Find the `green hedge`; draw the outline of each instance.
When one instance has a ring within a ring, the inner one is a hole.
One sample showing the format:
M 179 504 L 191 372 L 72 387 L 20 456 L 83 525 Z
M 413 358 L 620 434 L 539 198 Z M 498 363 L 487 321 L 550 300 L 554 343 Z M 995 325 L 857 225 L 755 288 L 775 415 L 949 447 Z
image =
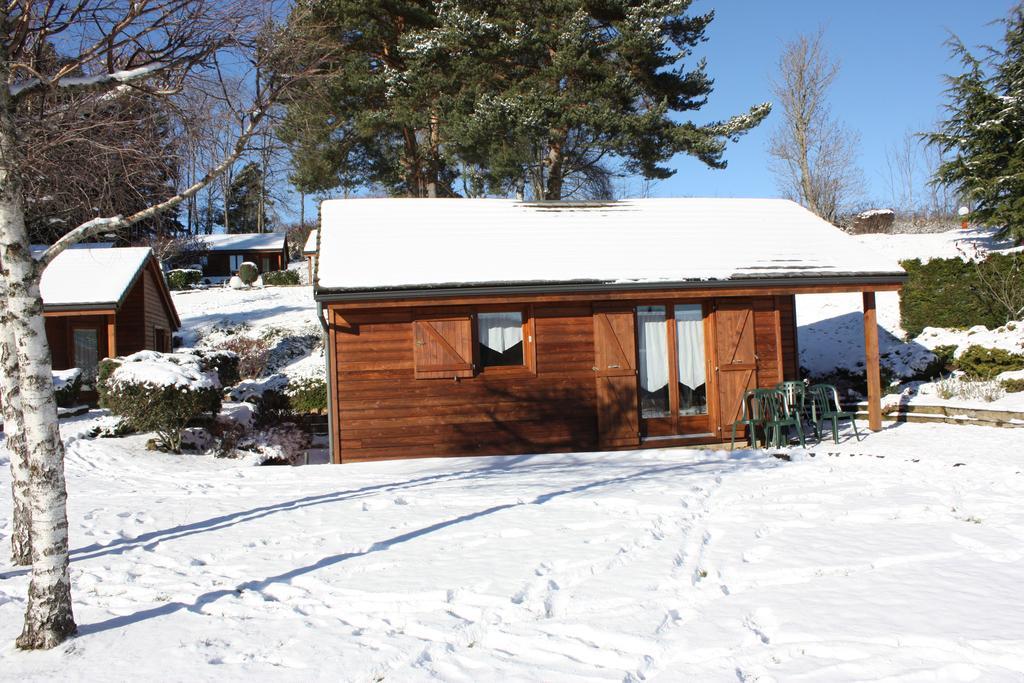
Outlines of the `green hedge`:
M 170 271 L 167 276 L 167 281 L 169 289 L 174 290 L 185 290 L 199 284 L 202 279 L 202 271 L 193 269 L 176 269 Z
M 969 377 L 973 379 L 991 379 L 1003 372 L 1020 370 L 1024 369 L 1024 355 L 1016 354 L 1000 349 L 977 346 L 969 346 L 955 361 L 956 368 L 961 370 Z
M 297 414 L 303 414 L 324 413 L 327 408 L 327 385 L 325 380 L 321 378 L 305 378 L 292 380 L 287 387 L 285 392 L 288 398 L 291 411 Z
M 981 281 L 978 274 L 978 265 L 955 259 L 933 259 L 924 264 L 917 259 L 900 262 L 909 275 L 900 297 L 902 326 L 910 336 L 917 336 L 925 327 L 968 328 L 977 325 L 995 328 L 1007 323 L 1007 310 L 992 295 Z M 1005 278 L 1013 288 L 1024 289 L 1024 273 L 1019 255 L 993 254 L 981 265 L 997 280 Z
M 263 274 L 262 278 L 264 286 L 277 286 L 296 285 L 300 284 L 300 276 L 298 271 L 292 270 L 281 270 L 279 271 L 271 271 Z

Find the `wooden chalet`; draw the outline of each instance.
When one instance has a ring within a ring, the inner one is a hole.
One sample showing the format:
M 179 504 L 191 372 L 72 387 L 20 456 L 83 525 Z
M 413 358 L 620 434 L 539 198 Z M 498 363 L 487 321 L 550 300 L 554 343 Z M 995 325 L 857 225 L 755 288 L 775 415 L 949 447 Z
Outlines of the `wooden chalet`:
M 250 262 L 255 264 L 260 273 L 283 270 L 288 265 L 287 236 L 281 233 L 239 233 L 233 234 L 206 235 L 201 237 L 206 249 L 197 253 L 204 277 L 225 278 L 236 274 L 241 263 Z
M 82 368 L 87 388 L 94 381 L 99 360 L 142 350 L 171 351 L 173 333 L 179 329 L 181 324 L 159 265 L 151 249 L 142 247 L 126 248 L 88 248 L 68 249 L 57 256 L 44 271 L 41 282 L 47 338 L 52 354 L 54 369 Z
M 747 389 L 799 378 L 795 296 L 812 293 L 862 292 L 871 429 L 880 429 L 880 391 L 875 292 L 898 290 L 907 275 L 898 266 L 796 204 L 785 200 L 725 199 L 649 199 L 595 203 L 526 203 L 495 199 L 349 199 L 323 202 L 314 289 L 328 341 L 329 412 L 332 458 L 337 463 L 401 457 L 528 453 L 718 443 L 728 439 Z

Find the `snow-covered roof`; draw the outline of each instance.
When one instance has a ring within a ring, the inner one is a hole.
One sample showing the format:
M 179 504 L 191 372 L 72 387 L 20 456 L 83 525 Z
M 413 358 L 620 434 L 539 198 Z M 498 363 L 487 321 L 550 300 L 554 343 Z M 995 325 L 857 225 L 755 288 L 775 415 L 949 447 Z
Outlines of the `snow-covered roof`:
M 96 242 L 94 243 L 78 243 L 70 245 L 67 249 L 96 249 L 113 248 L 114 242 Z M 48 249 L 50 245 L 44 244 L 34 244 L 29 246 L 32 255 L 37 258 L 41 257 L 44 252 Z
M 119 304 L 152 253 L 149 247 L 131 247 L 127 248 L 77 248 L 64 250 L 49 264 L 43 273 L 41 281 L 41 293 L 45 307 L 94 307 L 100 305 L 115 307 Z
M 481 286 L 568 284 L 635 285 L 700 281 L 779 278 L 889 277 L 898 282 L 905 273 L 894 259 L 875 253 L 844 232 L 791 201 L 778 199 L 646 199 L 583 203 L 530 203 L 499 199 L 366 199 L 329 200 L 322 203 L 317 292 Z
M 280 250 L 284 248 L 286 236 L 282 233 L 239 233 L 231 234 L 203 235 L 200 239 L 204 241 L 209 251 L 234 251 L 257 250 Z
M 314 229 L 310 233 L 305 243 L 303 251 L 303 255 L 308 256 L 315 255 L 317 242 L 318 230 Z

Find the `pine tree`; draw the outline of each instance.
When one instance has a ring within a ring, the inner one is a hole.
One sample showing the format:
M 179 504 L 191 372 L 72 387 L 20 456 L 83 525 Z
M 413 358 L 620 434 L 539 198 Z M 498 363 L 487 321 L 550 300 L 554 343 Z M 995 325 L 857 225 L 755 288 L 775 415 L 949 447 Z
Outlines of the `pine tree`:
M 249 161 L 233 178 L 229 188 L 227 203 L 227 225 L 229 233 L 249 233 L 266 231 L 266 210 L 267 202 L 264 184 L 265 180 L 257 163 Z
M 924 137 L 950 157 L 937 170 L 932 183 L 953 186 L 971 205 L 971 220 L 979 224 L 996 227 L 1019 242 L 1024 242 L 1024 141 L 1024 6 L 1018 4 L 1004 21 L 1006 28 L 1002 47 L 984 47 L 985 57 L 977 57 L 955 36 L 948 41 L 954 56 L 959 58 L 964 70 L 960 75 L 947 76 L 948 88 L 947 118 L 938 131 Z
M 691 0 L 602 0 L 515 0 L 499 3 L 476 0 L 371 3 L 360 0 L 321 0 L 321 23 L 300 28 L 314 41 L 329 39 L 337 43 L 333 75 L 292 100 L 281 134 L 291 148 L 299 189 L 318 192 L 341 186 L 381 187 L 393 195 L 442 196 L 454 194 L 460 174 L 463 194 L 526 194 L 527 185 L 534 199 L 561 199 L 569 196 L 608 197 L 615 174 L 638 174 L 648 178 L 665 178 L 675 172 L 666 165 L 674 154 L 689 154 L 716 168 L 724 167 L 725 146 L 764 120 L 771 108 L 766 103 L 728 120 L 700 126 L 679 117 L 702 107 L 713 88 L 702 61 L 690 68 L 684 66 L 714 15 L 688 15 Z

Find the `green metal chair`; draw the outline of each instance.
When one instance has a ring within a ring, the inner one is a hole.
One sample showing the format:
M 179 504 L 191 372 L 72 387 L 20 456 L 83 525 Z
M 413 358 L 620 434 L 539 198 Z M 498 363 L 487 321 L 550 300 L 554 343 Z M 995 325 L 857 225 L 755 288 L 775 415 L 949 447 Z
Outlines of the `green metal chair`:
M 817 427 L 811 418 L 810 410 L 810 406 L 807 400 L 807 385 L 804 381 L 798 380 L 782 381 L 776 385 L 776 389 L 783 391 L 790 405 L 796 407 L 797 414 L 803 422 L 808 423 L 814 432 L 816 437 L 820 442 L 820 437 L 817 433 Z
M 860 439 L 853 413 L 842 410 L 836 388 L 832 385 L 824 384 L 811 385 L 808 391 L 811 399 L 811 418 L 820 444 L 822 432 L 822 426 L 825 421 L 831 422 L 834 443 L 839 443 L 838 433 L 839 429 L 839 420 L 844 419 L 849 419 L 858 443 Z
M 798 411 L 796 403 L 792 403 L 788 400 L 785 392 L 778 389 L 759 389 L 755 391 L 765 409 L 766 419 L 764 423 L 764 428 L 766 435 L 770 432 L 771 436 L 770 441 L 774 447 L 784 447 L 788 442 L 784 429 L 788 427 L 795 429 L 801 446 L 806 446 L 802 423 L 802 417 Z
M 765 416 L 762 404 L 758 399 L 756 390 L 749 390 L 744 393 L 742 401 L 742 418 L 732 423 L 732 436 L 730 449 L 734 450 L 738 424 L 746 427 L 748 440 L 753 447 L 757 442 L 757 429 L 764 426 Z

